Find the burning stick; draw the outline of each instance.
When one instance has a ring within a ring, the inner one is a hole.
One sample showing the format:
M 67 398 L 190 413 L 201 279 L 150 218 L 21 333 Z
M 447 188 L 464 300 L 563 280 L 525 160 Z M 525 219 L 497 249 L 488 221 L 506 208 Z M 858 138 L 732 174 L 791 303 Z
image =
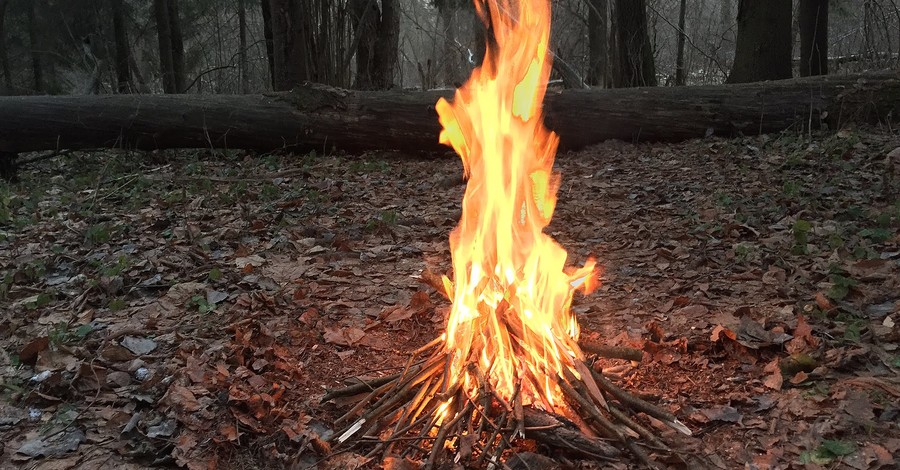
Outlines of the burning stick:
M 368 453 L 418 458 L 432 469 L 452 457 L 454 464 L 501 467 L 503 453 L 524 436 L 592 458 L 616 458 L 621 452 L 596 436 L 613 440 L 650 467 L 654 462 L 642 445 L 646 441 L 658 452 L 668 452 L 668 447 L 628 413 L 645 413 L 686 430 L 672 415 L 621 390 L 600 374 L 593 373 L 578 342 L 579 326 L 570 308 L 575 290 L 590 292 L 598 283 L 593 259 L 578 269 L 566 268 L 567 252 L 545 232 L 553 214 L 560 177 L 552 168 L 559 137 L 544 127 L 540 110 L 551 68 L 549 48 L 550 0 L 475 0 L 476 10 L 490 25 L 495 41 L 486 53 L 484 63 L 456 93 L 452 104 L 441 98 L 435 106 L 443 128 L 440 139 L 460 154 L 468 180 L 459 224 L 450 237 L 454 280 L 442 278 L 443 291 L 453 303 L 444 335 L 414 353 L 401 373 L 327 393 L 328 398 L 367 393 L 362 399 L 336 422 L 345 427 L 336 434 L 335 450 L 363 443 L 378 443 Z M 627 351 L 627 358 L 639 358 L 640 351 Z M 603 354 L 610 350 L 587 348 Z

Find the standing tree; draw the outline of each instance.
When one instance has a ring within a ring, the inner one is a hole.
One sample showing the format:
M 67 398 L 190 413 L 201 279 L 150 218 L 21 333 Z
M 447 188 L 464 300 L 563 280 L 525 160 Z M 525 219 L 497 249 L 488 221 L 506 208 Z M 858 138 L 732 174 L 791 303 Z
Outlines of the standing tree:
M 119 93 L 128 93 L 130 90 L 130 81 L 131 77 L 130 68 L 130 53 L 124 11 L 123 0 L 110 0 L 110 4 L 113 18 L 113 24 L 115 43 L 115 66 L 117 81 L 117 89 Z
M 45 89 L 43 73 L 43 68 L 40 43 L 40 34 L 38 31 L 38 26 L 36 16 L 39 0 L 34 0 L 29 2 L 27 8 L 29 41 L 30 43 L 30 52 L 32 64 L 34 91 L 41 94 Z
M 184 51 L 183 38 L 178 4 L 178 0 L 167 0 L 166 5 L 169 27 L 171 34 L 173 69 L 175 82 L 176 92 L 180 93 L 184 91 L 186 82 L 186 75 L 184 61 Z
M 357 73 L 355 86 L 360 89 L 388 89 L 394 85 L 394 71 L 398 60 L 399 42 L 399 0 L 382 0 L 380 8 L 375 0 L 350 0 L 351 14 L 351 23 L 355 32 Z
M 394 83 L 394 71 L 398 62 L 399 48 L 400 16 L 400 0 L 381 0 L 381 11 L 377 33 L 374 58 L 373 81 L 376 88 L 385 89 L 393 87 Z
M 616 0 L 616 18 L 618 69 L 616 87 L 657 86 L 657 81 L 653 53 L 648 33 L 645 0 Z
M 167 0 L 153 0 L 154 15 L 157 27 L 158 45 L 160 64 L 160 71 L 162 78 L 164 92 L 169 94 L 176 93 L 180 91 L 176 81 L 176 75 L 174 63 L 172 33 L 170 26 Z
M 274 44 L 273 37 L 270 0 L 260 0 L 263 23 L 263 29 L 268 69 L 269 73 L 270 83 L 274 89 L 275 71 Z
M 798 17 L 800 37 L 800 76 L 823 75 L 828 74 L 828 0 L 799 0 Z
M 9 56 L 6 44 L 5 17 L 8 4 L 9 4 L 8 0 L 0 0 L 0 70 L 2 70 L 4 77 L 5 90 L 4 94 L 11 94 L 13 90 L 13 85 L 9 62 Z
M 289 90 L 312 77 L 309 34 L 307 26 L 309 7 L 307 0 L 270 0 L 270 19 L 272 35 L 274 65 L 273 88 L 277 91 Z
M 791 78 L 791 57 L 792 45 L 791 36 L 792 2 L 784 0 L 739 0 L 737 17 L 738 29 L 734 63 L 726 83 L 738 83 Z
M 240 85 L 241 93 L 246 94 L 250 92 L 249 83 L 249 73 L 247 49 L 248 49 L 247 40 L 247 32 L 246 9 L 245 0 L 238 0 L 238 6 L 239 50 L 239 61 Z
M 358 89 L 374 89 L 374 64 L 376 37 L 380 13 L 377 3 L 373 0 L 350 0 L 350 17 L 355 36 L 356 46 L 356 76 L 354 86 Z
M 685 27 L 686 5 L 686 0 L 681 0 L 679 10 L 679 19 L 677 35 L 676 71 L 675 78 L 675 86 L 683 86 L 686 84 L 685 63 L 685 56 L 684 58 L 686 35 Z
M 588 84 L 592 86 L 601 86 L 606 85 L 608 73 L 608 63 L 609 51 L 607 22 L 608 18 L 608 0 L 587 0 L 588 16 L 589 67 L 587 77 Z

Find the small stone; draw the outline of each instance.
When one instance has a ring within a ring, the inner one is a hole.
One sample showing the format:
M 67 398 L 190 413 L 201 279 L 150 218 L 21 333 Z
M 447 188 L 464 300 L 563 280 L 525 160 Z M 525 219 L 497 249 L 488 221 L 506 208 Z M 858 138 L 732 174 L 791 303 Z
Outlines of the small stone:
M 34 383 L 40 383 L 46 380 L 51 376 L 53 372 L 49 370 L 46 370 L 42 372 L 31 377 L 30 381 Z
M 150 378 L 152 374 L 148 368 L 144 367 L 139 367 L 135 372 L 135 378 L 139 381 L 143 382 Z

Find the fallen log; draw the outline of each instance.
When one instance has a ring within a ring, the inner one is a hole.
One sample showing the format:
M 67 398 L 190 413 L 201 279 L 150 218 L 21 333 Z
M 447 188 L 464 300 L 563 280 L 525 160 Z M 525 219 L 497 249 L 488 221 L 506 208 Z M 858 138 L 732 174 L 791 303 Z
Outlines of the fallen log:
M 32 151 L 118 147 L 142 149 L 186 148 L 250 149 L 264 151 L 282 148 L 331 152 L 334 148 L 354 152 L 376 149 L 407 151 L 446 151 L 438 142 L 439 126 L 433 106 L 440 96 L 450 97 L 453 91 L 411 92 L 400 91 L 366 92 L 350 91 L 308 84 L 291 92 L 256 95 L 169 95 L 29 96 L 0 98 L 0 155 Z M 549 91 L 545 104 L 546 124 L 560 135 L 562 149 L 575 149 L 610 139 L 633 141 L 675 141 L 711 135 L 749 135 L 824 124 L 834 127 L 853 121 L 874 121 L 900 116 L 900 72 L 883 72 L 869 75 L 826 76 L 758 83 L 714 86 Z

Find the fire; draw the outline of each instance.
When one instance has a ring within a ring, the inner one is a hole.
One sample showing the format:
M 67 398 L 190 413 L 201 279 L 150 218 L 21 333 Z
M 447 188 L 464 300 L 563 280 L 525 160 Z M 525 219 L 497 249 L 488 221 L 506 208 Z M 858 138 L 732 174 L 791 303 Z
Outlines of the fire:
M 489 20 L 497 46 L 488 48 L 482 68 L 476 69 L 466 84 L 458 90 L 452 103 L 442 99 L 435 105 L 443 128 L 439 141 L 453 147 L 462 159 L 468 180 L 460 221 L 450 238 L 454 281 L 444 278 L 444 284 L 452 304 L 443 348 L 452 358 L 447 383 L 473 395 L 478 392 L 474 373 L 482 374 L 498 394 L 508 401 L 517 391 L 524 404 L 535 404 L 549 410 L 562 411 L 566 406 L 557 382 L 565 369 L 577 378 L 584 369 L 579 369 L 583 355 L 577 344 L 578 325 L 570 307 L 575 289 L 592 290 L 597 280 L 593 259 L 577 270 L 566 268 L 567 252 L 542 230 L 551 222 L 561 177 L 552 170 L 559 137 L 544 127 L 541 108 L 551 69 L 551 59 L 548 48 L 551 15 L 549 0 L 490 0 L 475 0 L 478 13 Z

